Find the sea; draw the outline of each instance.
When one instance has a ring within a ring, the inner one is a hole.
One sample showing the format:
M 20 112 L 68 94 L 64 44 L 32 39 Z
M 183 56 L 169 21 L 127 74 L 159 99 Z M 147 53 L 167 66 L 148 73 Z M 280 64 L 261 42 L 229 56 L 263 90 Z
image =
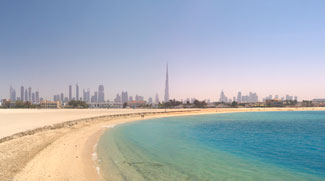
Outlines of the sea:
M 100 174 L 107 180 L 196 180 L 273 180 L 286 180 L 290 181 L 309 180 L 325 180 L 325 111 L 291 111 L 286 112 L 260 112 L 230 113 L 172 117 L 146 120 L 123 124 L 110 128 L 102 135 L 97 146 L 98 160 L 100 168 Z

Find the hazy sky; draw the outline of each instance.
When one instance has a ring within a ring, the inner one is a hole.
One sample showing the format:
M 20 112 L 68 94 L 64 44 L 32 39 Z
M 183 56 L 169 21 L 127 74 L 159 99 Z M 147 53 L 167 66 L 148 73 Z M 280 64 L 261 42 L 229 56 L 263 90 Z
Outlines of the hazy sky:
M 132 95 L 139 94 L 146 97 L 153 96 L 157 93 L 163 98 L 166 61 L 169 63 L 170 81 L 170 97 L 180 99 L 190 97 L 217 100 L 222 88 L 230 99 L 240 90 L 245 94 L 250 91 L 257 92 L 260 98 L 270 94 L 278 94 L 282 96 L 287 93 L 306 99 L 325 97 L 325 0 L 271 0 L 267 1 L 255 0 L 210 0 L 129 0 L 102 1 L 60 0 L 47 1 L 41 0 L 0 0 L 0 98 L 8 98 L 10 85 L 16 88 L 18 95 L 20 85 L 29 86 L 40 91 L 42 97 L 52 98 L 53 94 L 68 93 L 68 85 L 79 83 L 80 87 L 94 90 L 101 84 L 105 85 L 106 98 L 113 99 L 117 93 L 126 90 Z

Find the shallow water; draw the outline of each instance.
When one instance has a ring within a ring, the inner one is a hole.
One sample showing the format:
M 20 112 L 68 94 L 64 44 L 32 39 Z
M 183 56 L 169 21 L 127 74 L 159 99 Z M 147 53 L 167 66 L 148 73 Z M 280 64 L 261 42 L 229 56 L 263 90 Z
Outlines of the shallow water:
M 102 174 L 106 179 L 123 180 L 325 180 L 325 111 L 313 111 L 311 112 L 270 112 L 248 113 L 235 113 L 191 116 L 175 117 L 155 119 L 119 125 L 105 132 L 101 138 L 97 148 Z

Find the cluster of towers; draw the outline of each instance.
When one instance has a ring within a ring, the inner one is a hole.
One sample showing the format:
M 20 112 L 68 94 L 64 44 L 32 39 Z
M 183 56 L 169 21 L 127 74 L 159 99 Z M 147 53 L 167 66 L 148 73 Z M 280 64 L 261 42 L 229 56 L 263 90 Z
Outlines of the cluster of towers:
M 55 95 L 54 96 L 53 100 L 55 101 L 68 102 L 73 100 L 84 101 L 88 103 L 101 103 L 105 102 L 105 98 L 104 87 L 103 85 L 99 85 L 98 90 L 99 91 L 95 91 L 91 97 L 90 89 L 85 90 L 84 88 L 83 91 L 83 95 L 81 98 L 80 93 L 80 89 L 78 84 L 76 84 L 75 89 L 75 97 L 73 94 L 73 89 L 72 85 L 69 85 L 68 97 L 64 97 L 64 95 L 63 93 Z
M 105 95 L 104 90 L 105 90 L 103 85 L 99 85 L 98 91 L 93 92 L 92 96 L 89 89 L 83 89 L 83 94 L 84 95 L 80 96 L 80 89 L 78 84 L 75 85 L 75 90 L 73 90 L 73 86 L 69 84 L 68 92 L 68 96 L 64 97 L 64 93 L 56 94 L 52 97 L 54 101 L 61 101 L 62 103 L 67 102 L 74 100 L 84 101 L 88 103 L 105 103 Z M 21 86 L 20 91 L 20 97 L 17 96 L 15 89 L 11 85 L 10 90 L 10 101 L 28 101 L 32 103 L 40 103 L 42 100 L 39 95 L 38 91 L 33 92 L 31 87 L 26 88 L 23 86 Z M 122 91 L 122 93 L 117 95 L 114 102 L 124 103 L 135 100 L 136 101 L 144 101 L 144 97 L 137 95 L 135 97 L 129 96 L 127 91 Z M 168 67 L 167 63 L 166 72 L 165 89 L 164 102 L 169 102 L 169 82 Z M 154 99 L 150 96 L 147 103 L 152 104 L 154 103 L 157 104 L 159 103 L 159 97 L 157 93 Z
M 39 91 L 32 92 L 32 87 L 29 87 L 25 89 L 25 87 L 23 86 L 20 87 L 20 97 L 18 97 L 15 89 L 11 86 L 10 87 L 9 93 L 10 95 L 9 97 L 11 101 L 27 101 L 33 103 L 38 103 L 42 100 L 41 99 L 39 95 Z

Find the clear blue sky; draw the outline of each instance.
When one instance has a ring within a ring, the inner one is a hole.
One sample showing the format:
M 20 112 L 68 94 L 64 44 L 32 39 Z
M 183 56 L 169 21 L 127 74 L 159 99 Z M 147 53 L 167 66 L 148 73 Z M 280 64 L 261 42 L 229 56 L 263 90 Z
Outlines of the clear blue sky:
M 269 94 L 291 94 L 305 99 L 325 97 L 325 0 L 272 0 L 268 1 L 254 0 L 209 0 L 140 0 L 134 1 L 114 0 L 96 1 L 62 0 L 49 1 L 39 0 L 0 0 L 0 98 L 8 97 L 10 84 L 18 91 L 20 85 L 31 86 L 41 92 L 41 96 L 51 98 L 53 94 L 63 92 L 67 94 L 69 84 L 79 83 L 81 88 L 97 89 L 98 84 L 104 84 L 107 98 L 112 99 L 119 91 L 126 90 L 133 95 L 137 93 L 146 97 L 159 93 L 161 99 L 164 91 L 165 65 L 168 60 L 170 67 L 170 97 L 179 99 L 189 97 L 217 99 L 222 88 L 228 97 L 232 97 L 240 90 L 245 94 L 251 91 L 257 92 L 261 98 Z

